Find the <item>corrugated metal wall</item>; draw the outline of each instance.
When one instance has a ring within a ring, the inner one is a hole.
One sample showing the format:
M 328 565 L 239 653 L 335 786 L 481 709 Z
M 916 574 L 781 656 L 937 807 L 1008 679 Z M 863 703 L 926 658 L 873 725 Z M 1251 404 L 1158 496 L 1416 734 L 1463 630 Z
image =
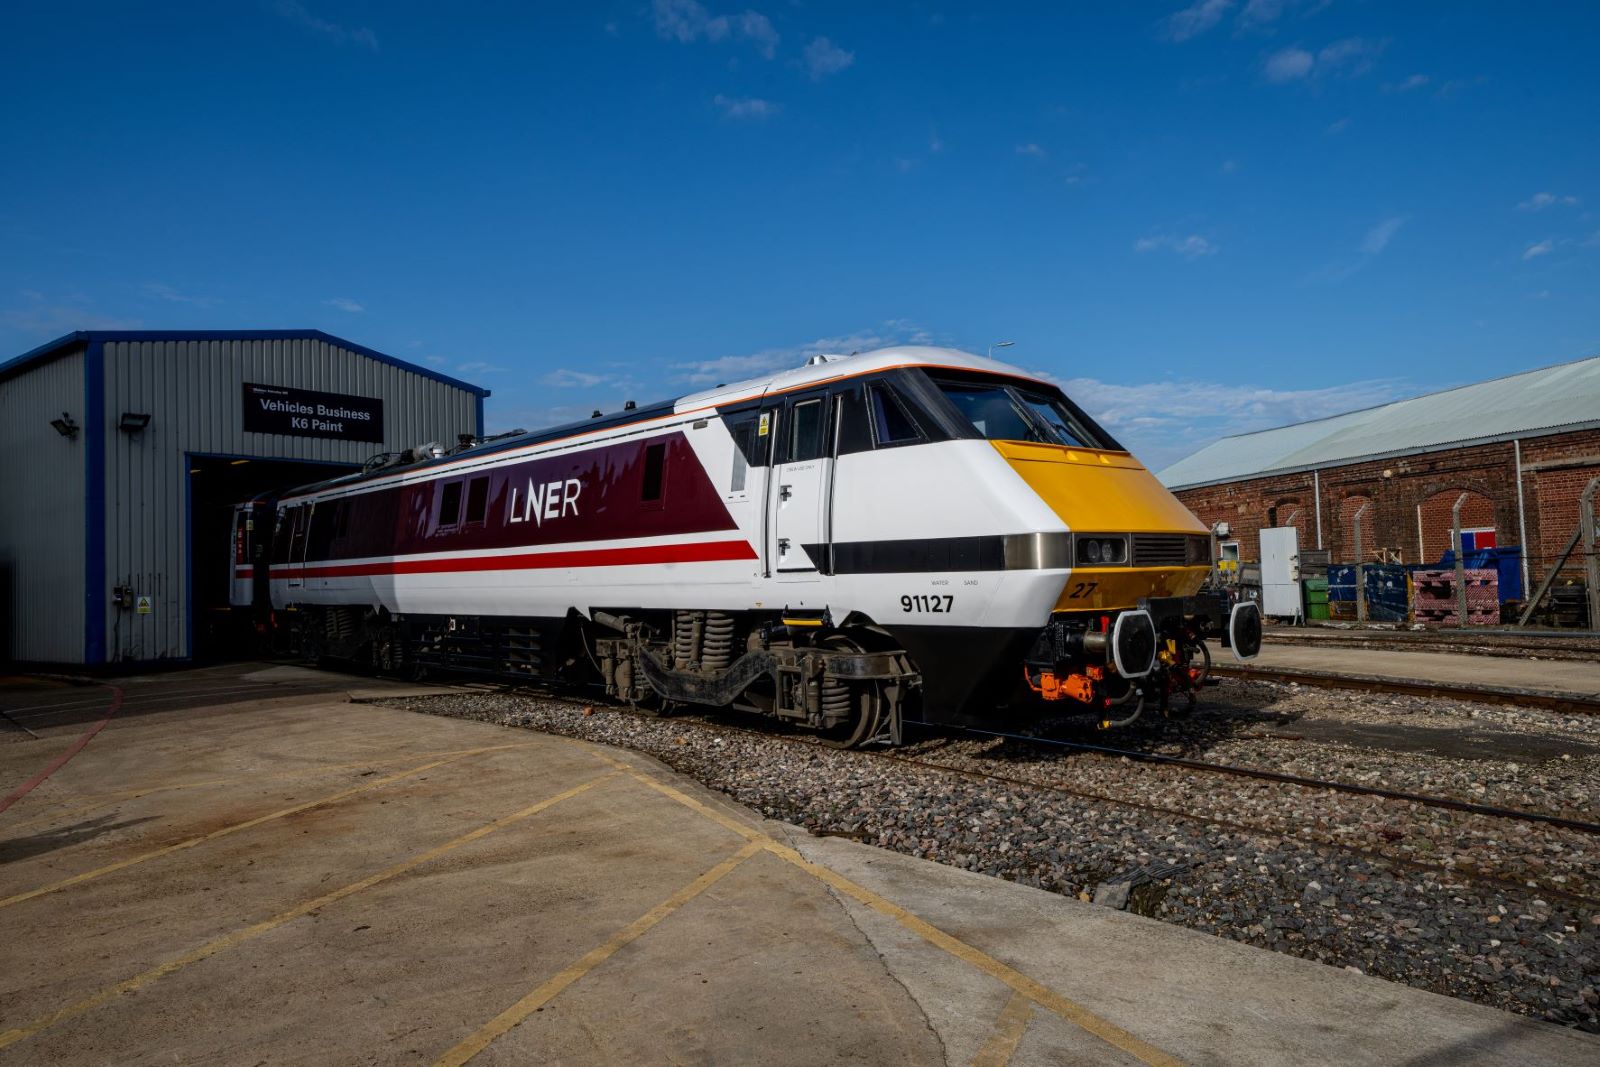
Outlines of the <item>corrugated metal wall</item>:
M 476 397 L 472 393 L 318 340 L 108 341 L 104 345 L 107 433 L 106 537 L 108 657 L 112 659 L 144 660 L 189 656 L 188 457 L 191 453 L 358 464 L 374 453 L 436 440 L 450 446 L 458 433 L 476 433 Z M 383 399 L 385 442 L 381 444 L 245 432 L 242 426 L 242 385 L 247 381 Z M 143 615 L 109 605 L 109 587 L 120 584 L 152 598 L 153 612 Z M 123 411 L 151 414 L 150 426 L 135 436 L 116 431 L 117 420 Z
M 84 503 L 86 432 L 81 429 L 75 438 L 64 437 L 51 427 L 50 420 L 66 412 L 81 426 L 85 423 L 84 357 L 81 348 L 0 383 L 0 653 L 9 659 L 66 662 L 80 661 L 84 648 L 84 605 L 82 596 L 85 542 Z

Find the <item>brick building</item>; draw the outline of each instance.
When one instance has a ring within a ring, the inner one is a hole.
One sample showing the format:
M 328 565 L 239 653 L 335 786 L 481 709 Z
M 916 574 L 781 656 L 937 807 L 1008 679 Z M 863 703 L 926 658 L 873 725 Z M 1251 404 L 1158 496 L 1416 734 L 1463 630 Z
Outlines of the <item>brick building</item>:
M 1258 530 L 1273 526 L 1296 526 L 1302 546 L 1326 548 L 1335 562 L 1355 563 L 1355 517 L 1359 512 L 1364 561 L 1436 562 L 1449 546 L 1452 508 L 1463 493 L 1462 528 L 1473 531 L 1477 545 L 1525 545 L 1526 575 L 1537 584 L 1568 543 L 1578 523 L 1578 499 L 1588 482 L 1600 473 L 1600 357 L 1593 357 L 1322 419 L 1221 439 L 1161 472 L 1160 479 L 1206 523 L 1229 522 L 1242 560 L 1259 560 Z M 1583 560 L 1576 552 L 1565 569 L 1580 570 Z

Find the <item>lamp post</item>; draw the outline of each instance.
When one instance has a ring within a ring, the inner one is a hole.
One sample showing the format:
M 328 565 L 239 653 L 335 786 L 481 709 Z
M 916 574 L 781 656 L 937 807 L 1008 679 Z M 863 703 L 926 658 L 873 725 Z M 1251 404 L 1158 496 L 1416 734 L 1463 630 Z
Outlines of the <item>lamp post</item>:
M 1014 341 L 1007 340 L 990 344 L 988 351 L 988 358 L 992 359 L 994 349 L 1009 347 L 1015 345 Z

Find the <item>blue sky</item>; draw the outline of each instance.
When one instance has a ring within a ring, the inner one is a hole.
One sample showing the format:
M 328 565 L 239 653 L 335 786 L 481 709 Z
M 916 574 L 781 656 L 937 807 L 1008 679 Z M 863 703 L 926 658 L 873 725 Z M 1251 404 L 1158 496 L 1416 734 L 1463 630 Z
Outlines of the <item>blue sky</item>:
M 0 357 L 76 328 L 320 328 L 491 387 L 490 427 L 532 426 L 797 363 L 806 353 L 916 340 L 981 350 L 1007 339 L 1011 361 L 1051 375 L 1157 468 L 1216 437 L 1600 352 L 1600 5 L 1251 0 L 1085 5 L 828 4 L 773 0 L 421 5 L 324 0 L 152 5 L 18 2 L 1 15 Z

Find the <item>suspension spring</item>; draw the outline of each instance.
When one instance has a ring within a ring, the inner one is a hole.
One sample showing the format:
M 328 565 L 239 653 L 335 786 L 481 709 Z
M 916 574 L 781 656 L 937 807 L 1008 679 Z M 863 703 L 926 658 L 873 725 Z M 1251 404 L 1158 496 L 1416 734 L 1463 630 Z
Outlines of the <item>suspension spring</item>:
M 846 683 L 824 676 L 820 697 L 821 710 L 825 723 L 834 724 L 848 719 L 852 712 L 852 695 L 849 687 Z
M 675 668 L 681 670 L 691 669 L 698 659 L 700 633 L 702 626 L 703 614 L 699 612 L 681 611 L 674 616 L 673 654 Z
M 719 612 L 708 612 L 705 616 L 700 663 L 703 671 L 724 671 L 732 662 L 735 621 L 730 615 Z

